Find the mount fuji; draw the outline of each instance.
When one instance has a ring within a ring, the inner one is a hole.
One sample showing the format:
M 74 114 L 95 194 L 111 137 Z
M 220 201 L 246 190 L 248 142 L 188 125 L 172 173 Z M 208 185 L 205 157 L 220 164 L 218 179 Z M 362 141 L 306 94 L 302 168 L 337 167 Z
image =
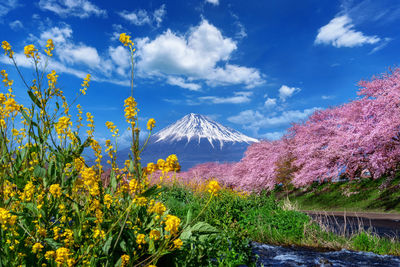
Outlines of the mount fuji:
M 231 162 L 238 161 L 243 157 L 243 153 L 251 143 L 258 142 L 258 140 L 247 136 L 237 131 L 222 125 L 203 115 L 190 113 L 174 123 L 166 127 L 150 137 L 150 140 L 141 155 L 142 163 L 155 162 L 160 158 L 164 159 L 171 154 L 176 154 L 183 171 L 184 171 L 198 164 L 208 162 Z M 129 148 L 119 151 L 118 159 L 123 161 L 128 158 Z

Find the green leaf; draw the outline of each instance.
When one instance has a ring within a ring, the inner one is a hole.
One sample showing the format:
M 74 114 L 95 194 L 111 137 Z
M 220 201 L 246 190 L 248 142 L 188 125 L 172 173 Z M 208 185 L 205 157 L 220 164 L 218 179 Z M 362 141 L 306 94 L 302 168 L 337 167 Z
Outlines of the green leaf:
M 117 262 L 116 262 L 114 266 L 116 267 L 120 267 L 122 264 L 122 260 L 121 256 Z
M 113 241 L 113 237 L 111 234 L 106 241 L 102 249 L 105 254 L 107 255 L 111 247 L 112 239 Z
M 198 234 L 204 234 L 219 233 L 220 231 L 216 228 L 205 222 L 198 222 L 193 226 L 191 227 L 191 231 Z
M 189 225 L 190 222 L 192 218 L 192 212 L 193 214 L 192 209 L 189 209 L 186 216 L 186 221 L 185 226 Z
M 34 172 L 33 173 L 36 178 L 44 178 L 46 175 L 46 169 L 42 168 L 42 167 L 38 165 L 34 168 Z
M 53 250 L 58 250 L 56 249 L 62 246 L 62 244 L 55 241 L 54 239 L 50 238 L 45 238 L 45 240 L 50 247 L 52 247 Z
M 28 91 L 28 93 L 32 101 L 41 109 L 42 109 L 40 102 L 37 97 L 36 97 L 32 91 Z
M 125 240 L 123 240 L 120 242 L 120 246 L 122 250 L 126 253 L 127 251 L 126 243 Z
M 129 166 L 129 171 L 131 174 L 134 173 L 134 164 L 132 159 L 130 159 Z
M 115 192 L 117 186 L 117 182 L 114 170 L 111 170 L 110 177 L 110 182 L 112 190 Z
M 192 237 L 192 233 L 190 225 L 189 227 L 185 228 L 179 237 L 183 242 L 187 241 L 188 240 Z

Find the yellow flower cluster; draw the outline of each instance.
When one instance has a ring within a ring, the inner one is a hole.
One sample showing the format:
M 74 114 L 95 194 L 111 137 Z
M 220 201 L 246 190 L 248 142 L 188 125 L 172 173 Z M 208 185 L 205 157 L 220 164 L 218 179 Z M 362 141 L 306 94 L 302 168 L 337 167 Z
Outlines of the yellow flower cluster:
M 147 128 L 150 132 L 155 126 L 155 120 L 152 118 L 148 120 L 147 124 Z
M 128 46 L 128 45 L 132 46 L 135 44 L 130 40 L 131 36 L 130 36 L 125 33 L 121 33 L 119 37 L 120 42 L 123 44 L 125 45 L 123 46 Z
M 208 192 L 212 194 L 212 195 L 216 195 L 218 191 L 220 191 L 221 188 L 218 182 L 219 181 L 213 180 L 211 180 L 208 184 L 207 186 Z
M 149 238 L 156 241 L 157 240 L 159 240 L 161 236 L 160 232 L 158 230 L 152 229 L 149 234 Z
M 132 97 L 128 97 L 124 102 L 124 107 L 125 107 L 124 111 L 125 113 L 125 117 L 128 123 L 130 123 L 134 124 L 136 119 L 138 109 L 137 108 L 137 104 L 134 98 Z
M 165 223 L 165 230 L 169 232 L 170 232 L 171 235 L 177 234 L 178 232 L 178 228 L 180 224 L 181 220 L 177 217 L 173 215 L 167 215 L 166 219 L 164 223 Z
M 54 44 L 52 39 L 48 39 L 46 44 L 46 48 L 48 49 L 45 50 L 46 54 L 50 57 L 53 56 L 52 52 L 54 49 Z
M 55 197 L 60 197 L 62 195 L 61 188 L 59 184 L 52 184 L 49 189 L 49 192 Z
M 146 244 L 145 237 L 145 235 L 143 234 L 138 234 L 136 238 L 136 242 L 138 245 L 139 249 L 143 248 L 142 247 L 142 243 L 143 245 Z
M 69 266 L 73 266 L 74 264 L 74 260 L 71 258 L 70 257 L 72 254 L 69 249 L 64 247 L 61 247 L 56 250 L 56 254 L 55 261 L 59 267 L 66 263 L 68 267 Z
M 3 41 L 2 44 L 2 48 L 4 49 L 5 53 L 5 55 L 7 55 L 11 58 L 12 58 L 14 53 L 12 49 L 10 44 L 6 41 Z
M 36 57 L 37 58 L 38 58 L 38 54 L 37 51 L 38 51 L 33 44 L 31 44 L 24 47 L 24 54 L 25 54 L 27 58 L 35 58 L 35 55 Z M 36 55 L 35 54 L 36 51 Z
M 32 252 L 36 254 L 40 252 L 41 252 L 44 247 L 41 243 L 35 243 L 32 248 Z
M 182 240 L 178 238 L 179 239 L 174 240 L 173 243 L 174 244 L 174 248 L 179 249 L 180 249 L 183 244 Z
M 52 95 L 55 93 L 55 86 L 57 82 L 58 75 L 55 74 L 57 73 L 53 70 L 52 69 L 51 73 L 47 74 L 48 83 L 49 89 L 49 94 Z
M 121 267 L 124 267 L 128 265 L 130 260 L 130 256 L 126 254 L 125 254 L 121 256 Z
M 87 94 L 86 93 L 86 91 L 89 86 L 89 84 L 91 76 L 90 74 L 87 74 L 85 78 L 84 79 L 83 83 L 81 84 L 82 88 L 81 90 L 80 88 L 80 91 L 82 94 L 83 95 Z
M 12 86 L 13 82 L 13 80 L 9 80 L 8 77 L 8 75 L 5 70 L 2 70 L 1 73 L 3 80 L 4 85 L 7 87 L 7 86 L 10 87 Z
M 117 129 L 113 122 L 107 121 L 105 124 L 108 129 L 109 129 L 112 134 L 113 138 L 114 137 L 118 136 L 119 130 L 120 129 Z
M 8 228 L 8 226 L 12 226 L 16 223 L 17 217 L 16 215 L 11 215 L 9 211 L 5 209 L 0 207 L 0 223 L 1 225 L 3 230 L 7 230 Z
M 72 122 L 70 121 L 70 117 L 64 116 L 62 117 L 60 117 L 56 125 L 55 126 L 56 131 L 59 137 L 60 137 L 64 134 L 68 134 L 67 133 L 69 126 L 72 126 Z

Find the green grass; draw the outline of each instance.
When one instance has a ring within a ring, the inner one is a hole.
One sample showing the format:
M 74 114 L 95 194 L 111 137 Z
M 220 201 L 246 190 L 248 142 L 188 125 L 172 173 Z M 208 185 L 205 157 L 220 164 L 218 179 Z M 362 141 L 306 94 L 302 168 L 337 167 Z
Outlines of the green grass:
M 400 175 L 397 175 L 388 185 L 382 185 L 387 181 L 385 176 L 376 180 L 370 179 L 362 179 L 343 182 L 326 182 L 321 184 L 315 183 L 307 187 L 297 189 L 291 188 L 288 193 L 289 200 L 296 203 L 300 209 L 305 210 L 343 211 L 372 212 L 388 212 L 395 213 L 400 212 Z M 286 198 L 287 194 L 280 188 L 276 188 L 273 192 L 278 199 Z
M 315 248 L 321 250 L 331 249 L 336 250 L 344 249 L 367 251 L 382 254 L 400 255 L 400 243 L 395 240 L 391 240 L 374 236 L 368 233 L 355 233 L 351 238 L 325 231 L 307 215 L 297 211 L 283 208 L 283 202 L 278 201 L 273 194 L 263 192 L 257 195 L 253 194 L 247 197 L 241 197 L 227 190 L 222 190 L 217 197 L 210 199 L 208 194 L 195 193 L 178 185 L 173 185 L 164 188 L 161 199 L 172 212 L 181 218 L 183 222 L 190 221 L 193 227 L 188 230 L 192 235 L 184 248 L 161 260 L 160 264 L 180 266 L 236 266 L 242 264 L 249 266 L 254 265 L 254 256 L 251 251 L 250 242 L 255 241 L 268 244 L 289 246 L 294 245 Z M 343 184 L 332 184 L 331 187 L 341 188 Z M 323 189 L 325 185 L 313 185 L 318 188 Z M 356 183 L 351 185 L 356 187 Z M 207 208 L 202 210 L 207 204 Z

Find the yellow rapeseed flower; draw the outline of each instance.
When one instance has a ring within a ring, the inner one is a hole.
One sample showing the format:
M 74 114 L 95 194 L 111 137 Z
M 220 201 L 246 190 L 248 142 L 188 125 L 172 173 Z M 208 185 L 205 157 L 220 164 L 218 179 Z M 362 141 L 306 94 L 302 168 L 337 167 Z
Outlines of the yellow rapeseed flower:
M 155 126 L 155 120 L 152 118 L 148 120 L 147 124 L 147 128 L 150 132 Z
M 71 254 L 69 249 L 64 247 L 61 247 L 56 250 L 56 258 L 55 260 L 56 262 L 59 266 L 62 265 L 68 261 L 69 257 L 69 256 L 73 254 Z
M 136 242 L 139 246 L 140 249 L 141 247 L 142 244 L 146 244 L 145 237 L 145 235 L 143 234 L 138 234 L 136 238 Z
M 170 232 L 171 236 L 172 235 L 178 232 L 178 228 L 180 224 L 181 220 L 177 217 L 173 215 L 167 215 L 165 223 L 165 230 Z
M 149 234 L 149 238 L 155 240 L 156 242 L 156 240 L 160 239 L 161 234 L 160 233 L 158 230 L 152 229 Z
M 130 256 L 126 254 L 125 254 L 121 256 L 121 267 L 124 267 L 128 265 L 130 260 Z
M 208 192 L 212 194 L 212 195 L 216 195 L 216 194 L 221 188 L 217 181 L 215 180 L 211 180 L 208 184 L 207 186 Z
M 125 117 L 128 123 L 132 123 L 137 115 L 137 104 L 134 98 L 132 97 L 128 97 L 124 102 L 124 107 L 125 107 L 124 111 L 125 113 Z
M 182 240 L 178 238 L 179 239 L 177 239 L 173 241 L 174 244 L 174 248 L 179 249 L 180 249 L 183 244 Z
M 55 197 L 60 197 L 62 195 L 61 188 L 59 184 L 52 184 L 49 189 L 49 192 Z
M 36 254 L 40 252 L 41 252 L 41 251 L 44 247 L 43 245 L 39 243 L 35 243 L 32 248 L 32 252 Z
M 8 55 L 11 59 L 13 56 L 14 52 L 12 50 L 11 46 L 7 41 L 3 41 L 2 43 L 2 47 L 5 51 L 5 55 Z
M 132 45 L 133 47 L 134 43 L 130 40 L 131 36 L 130 36 L 125 33 L 121 33 L 119 37 L 120 42 L 125 46 Z
M 24 47 L 24 53 L 28 59 L 29 58 L 31 57 L 34 58 L 34 52 L 35 52 L 39 51 L 33 46 L 35 45 L 31 44 Z
M 48 39 L 47 42 L 46 47 L 47 49 L 45 51 L 47 55 L 51 57 L 52 56 L 54 55 L 51 53 L 53 49 L 54 51 L 54 44 L 52 39 Z

